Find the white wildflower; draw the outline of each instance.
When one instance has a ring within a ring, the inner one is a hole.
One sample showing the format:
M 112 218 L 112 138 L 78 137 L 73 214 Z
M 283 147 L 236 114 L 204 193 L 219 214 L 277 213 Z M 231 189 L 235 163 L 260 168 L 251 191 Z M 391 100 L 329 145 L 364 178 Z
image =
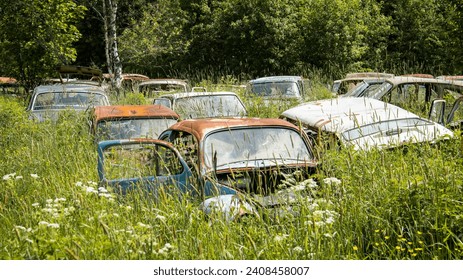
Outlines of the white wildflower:
M 330 217 L 328 217 L 325 221 L 326 224 L 333 224 L 335 220 L 334 219 L 331 215 Z
M 158 220 L 165 221 L 166 219 L 166 217 L 161 215 L 158 215 L 154 218 L 156 219 L 160 219 Z
M 274 241 L 277 242 L 279 242 L 285 239 L 289 236 L 288 234 L 284 234 L 282 235 L 277 235 L 274 237 Z
M 99 184 L 96 182 L 92 181 L 88 181 L 87 184 L 90 185 L 96 186 Z
M 23 179 L 23 176 L 20 175 L 18 176 L 15 177 L 16 180 Z
M 34 243 L 33 242 L 31 239 L 27 238 L 25 240 L 30 243 Z
M 51 199 L 47 199 L 46 202 L 48 204 L 50 204 L 54 201 Z
M 61 226 L 59 224 L 55 223 L 51 223 L 47 225 L 47 227 L 54 228 L 58 228 Z
M 99 187 L 98 190 L 100 193 L 107 193 L 108 192 L 107 189 L 106 189 L 103 187 Z
M 66 201 L 66 198 L 56 198 L 54 201 L 55 203 L 64 202 Z
M 137 224 L 139 227 L 148 228 L 148 229 L 152 227 L 151 226 L 143 223 L 142 222 L 138 222 Z
M 87 193 L 98 193 L 98 192 L 95 188 L 91 187 L 87 187 L 86 190 Z
M 37 207 L 41 204 L 37 203 L 33 203 L 32 205 L 33 207 Z
M 112 195 L 108 193 L 100 193 L 98 194 L 100 197 L 111 198 L 112 198 Z
M 298 246 L 297 246 L 293 248 L 293 251 L 296 252 L 302 252 L 303 251 L 302 247 Z
M 329 184 L 332 185 L 337 186 L 341 184 L 341 180 L 338 179 L 334 177 L 331 177 L 323 179 L 323 181 L 325 184 Z
M 80 187 L 84 186 L 83 185 L 83 183 L 79 181 L 75 183 L 75 186 Z
M 11 178 L 16 176 L 16 173 L 9 173 L 11 174 L 7 174 L 3 176 L 3 180 L 10 180 Z
M 316 181 L 314 179 L 311 178 L 304 180 L 302 183 L 309 187 L 310 188 L 316 188 L 318 186 Z
M 37 179 L 40 177 L 36 174 L 30 174 L 30 175 L 33 179 Z
M 40 226 L 43 225 L 48 226 L 49 224 L 49 223 L 45 221 L 41 221 L 37 224 Z
M 18 229 L 23 231 L 27 231 L 27 229 L 25 227 L 21 226 L 15 226 L 15 229 Z

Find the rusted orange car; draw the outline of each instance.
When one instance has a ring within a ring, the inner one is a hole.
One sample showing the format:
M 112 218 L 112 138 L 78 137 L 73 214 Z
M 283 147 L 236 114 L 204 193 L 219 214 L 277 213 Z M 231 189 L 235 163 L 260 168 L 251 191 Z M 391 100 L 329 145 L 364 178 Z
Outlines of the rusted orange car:
M 96 141 L 121 139 L 142 138 L 157 138 L 159 134 L 178 121 L 179 115 L 170 109 L 160 105 L 114 105 L 112 106 L 98 106 L 93 109 L 92 118 L 91 131 L 95 137 Z

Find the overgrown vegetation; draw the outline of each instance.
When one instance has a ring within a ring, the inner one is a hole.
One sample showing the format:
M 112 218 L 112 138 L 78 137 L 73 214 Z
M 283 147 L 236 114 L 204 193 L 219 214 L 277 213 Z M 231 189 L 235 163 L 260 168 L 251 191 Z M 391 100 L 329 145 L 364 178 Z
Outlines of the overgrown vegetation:
M 0 149 L 0 169 L 3 173 L 0 182 L 0 259 L 330 259 L 461 259 L 463 255 L 463 225 L 462 212 L 463 175 L 461 171 L 463 148 L 463 138 L 459 132 L 454 139 L 435 145 L 422 145 L 386 151 L 357 152 L 345 149 L 324 151 L 320 170 L 315 181 L 298 182 L 287 177 L 287 186 L 304 186 L 312 191 L 310 198 L 301 198 L 300 215 L 285 214 L 273 219 L 272 213 L 246 217 L 237 222 L 227 222 L 219 216 L 205 217 L 198 207 L 200 200 L 190 197 L 179 199 L 167 196 L 156 202 L 140 192 L 131 193 L 124 197 L 118 196 L 105 189 L 98 189 L 96 165 L 96 147 L 89 135 L 86 117 L 68 112 L 56 124 L 46 123 L 37 124 L 29 120 L 21 100 L 11 96 L 0 96 Z M 249 110 L 252 116 L 278 116 L 280 108 L 264 106 L 260 100 L 248 98 L 245 103 L 256 105 Z M 227 77 L 220 86 L 205 81 L 200 85 L 225 89 L 234 81 Z M 142 97 L 129 93 L 120 103 L 139 103 Z

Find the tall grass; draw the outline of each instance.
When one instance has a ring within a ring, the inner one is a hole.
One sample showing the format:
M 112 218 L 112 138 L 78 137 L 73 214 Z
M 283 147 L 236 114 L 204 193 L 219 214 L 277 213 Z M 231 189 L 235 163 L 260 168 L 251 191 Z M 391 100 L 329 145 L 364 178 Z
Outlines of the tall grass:
M 316 181 L 304 181 L 311 194 L 308 198 L 303 196 L 296 212 L 263 212 L 256 216 L 247 216 L 237 222 L 226 222 L 220 215 L 207 217 L 198 209 L 199 199 L 190 197 L 165 196 L 159 201 L 155 201 L 142 192 L 135 192 L 122 197 L 104 189 L 98 190 L 96 166 L 96 147 L 89 135 L 85 116 L 68 112 L 56 124 L 46 123 L 37 124 L 29 120 L 21 101 L 10 97 L 0 96 L 0 149 L 0 169 L 3 173 L 0 179 L 0 259 L 462 259 L 463 213 L 463 175 L 461 171 L 463 139 L 459 133 L 452 140 L 433 145 L 421 145 L 387 151 L 356 152 L 348 149 L 324 151 Z M 258 99 L 245 100 L 257 106 L 250 110 L 252 116 L 277 117 L 282 107 L 265 107 Z M 302 184 L 288 178 L 288 186 Z

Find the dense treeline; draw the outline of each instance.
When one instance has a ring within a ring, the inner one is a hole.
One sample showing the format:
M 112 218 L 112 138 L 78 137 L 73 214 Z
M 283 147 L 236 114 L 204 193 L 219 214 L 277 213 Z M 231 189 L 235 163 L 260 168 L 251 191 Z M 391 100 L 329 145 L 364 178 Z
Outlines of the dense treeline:
M 463 0 L 455 0 L 264 0 L 111 0 L 118 3 L 117 17 L 118 44 L 124 72 L 137 72 L 154 77 L 161 76 L 183 75 L 197 71 L 240 75 L 246 78 L 271 74 L 307 74 L 307 69 L 318 69 L 335 77 L 348 71 L 371 70 L 395 72 L 426 72 L 434 74 L 460 74 L 463 70 L 463 55 L 461 51 L 463 36 Z M 49 75 L 49 70 L 58 63 L 73 63 L 81 65 L 94 65 L 105 70 L 107 63 L 104 44 L 104 26 L 101 19 L 102 0 L 84 0 L 12 1 L 0 0 L 0 11 L 3 16 L 0 20 L 0 74 L 19 77 L 23 80 Z

